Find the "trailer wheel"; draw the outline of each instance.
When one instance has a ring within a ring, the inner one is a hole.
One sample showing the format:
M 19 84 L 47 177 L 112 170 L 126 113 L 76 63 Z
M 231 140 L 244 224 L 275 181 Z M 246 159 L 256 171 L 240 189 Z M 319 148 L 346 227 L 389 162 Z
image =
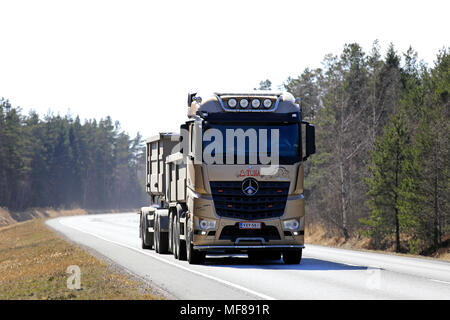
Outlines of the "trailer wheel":
M 160 218 L 159 215 L 155 222 L 155 251 L 160 254 L 167 253 L 168 249 L 168 233 L 166 232 L 161 232 L 160 229 Z
M 176 229 L 177 221 L 177 216 L 175 215 L 173 216 L 172 231 L 172 251 L 175 259 L 178 259 L 178 255 L 177 242 L 178 244 L 177 235 L 177 227 Z
M 142 215 L 141 213 L 141 237 L 142 243 L 141 245 L 143 249 L 152 249 L 154 240 L 153 233 L 148 232 L 149 223 L 148 225 L 147 215 L 143 213 Z
M 157 220 L 155 220 L 154 235 L 154 248 L 156 253 L 160 253 L 159 238 L 159 226 L 157 222 Z
M 174 244 L 173 246 L 174 241 L 173 240 L 174 238 L 173 233 L 174 235 L 173 222 L 173 212 L 172 214 L 169 210 L 169 223 L 168 228 L 169 226 L 168 239 L 168 251 L 172 253 L 174 253 Z
M 287 251 L 283 252 L 283 260 L 285 264 L 298 264 L 301 262 L 302 256 L 302 249 L 301 249 L 297 251 Z
M 168 253 L 168 243 L 169 241 L 168 236 L 168 232 L 161 232 L 163 233 L 159 233 L 159 237 L 158 241 L 159 247 L 159 253 L 163 254 Z
M 187 261 L 191 264 L 204 264 L 206 255 L 206 252 L 202 252 L 193 248 L 193 231 L 191 227 L 190 226 L 190 221 L 188 220 L 186 221 L 187 225 L 187 230 L 186 249 Z
M 180 238 L 180 225 L 178 216 L 175 216 L 174 226 L 175 232 L 175 248 L 176 254 L 174 254 L 176 258 L 177 259 L 182 260 L 186 260 L 186 247 L 182 245 L 182 242 Z

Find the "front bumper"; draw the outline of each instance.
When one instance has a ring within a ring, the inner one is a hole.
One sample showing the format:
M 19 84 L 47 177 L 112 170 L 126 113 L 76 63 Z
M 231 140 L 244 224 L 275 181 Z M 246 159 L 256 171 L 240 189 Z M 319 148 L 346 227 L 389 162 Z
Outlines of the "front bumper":
M 194 234 L 193 241 L 194 249 L 204 251 L 246 252 L 255 250 L 274 250 L 278 251 L 299 250 L 304 248 L 304 229 L 302 225 L 297 235 L 284 228 L 283 221 L 295 218 L 304 217 L 304 195 L 288 196 L 283 216 L 257 220 L 248 220 L 217 216 L 212 198 L 200 197 L 195 197 L 190 205 L 194 209 L 193 211 L 197 217 L 216 221 L 214 230 L 205 230 L 206 235 L 194 226 Z M 261 222 L 262 226 L 261 230 L 240 230 L 238 223 L 244 221 L 254 221 Z
M 266 250 L 279 251 L 296 251 L 305 247 L 304 245 L 198 245 L 193 247 L 195 250 L 204 251 L 226 251 L 239 252 L 253 250 L 258 251 L 256 250 L 261 250 L 268 251 Z

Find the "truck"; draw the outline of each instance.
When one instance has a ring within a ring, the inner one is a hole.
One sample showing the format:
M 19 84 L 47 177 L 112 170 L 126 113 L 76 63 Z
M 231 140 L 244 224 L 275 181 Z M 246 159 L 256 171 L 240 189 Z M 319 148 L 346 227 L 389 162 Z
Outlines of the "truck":
M 143 249 L 153 249 L 160 254 L 172 253 L 176 259 L 186 260 L 191 264 L 204 264 L 206 254 L 230 254 L 243 253 L 253 260 L 283 260 L 285 264 L 300 264 L 304 245 L 305 211 L 304 184 L 304 163 L 315 151 L 315 127 L 302 119 L 301 100 L 288 92 L 253 91 L 249 92 L 188 93 L 187 120 L 180 125 L 180 132 L 163 132 L 146 139 L 146 174 L 145 187 L 150 199 L 150 205 L 137 211 L 140 216 L 139 233 Z

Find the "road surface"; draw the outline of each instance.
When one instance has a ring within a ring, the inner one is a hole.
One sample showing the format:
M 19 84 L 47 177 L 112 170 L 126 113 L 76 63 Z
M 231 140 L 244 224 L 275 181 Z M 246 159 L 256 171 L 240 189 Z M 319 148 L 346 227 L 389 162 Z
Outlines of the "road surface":
M 233 255 L 207 256 L 206 265 L 190 265 L 185 261 L 175 260 L 171 254 L 160 255 L 151 250 L 142 250 L 138 233 L 139 215 L 134 213 L 64 217 L 48 220 L 47 224 L 73 241 L 93 249 L 131 272 L 163 290 L 175 299 L 218 299 L 222 300 L 261 299 L 444 299 L 450 299 L 450 263 L 430 259 L 407 257 L 324 247 L 315 245 L 306 245 L 301 265 L 285 265 L 280 261 L 263 262 L 259 264 L 250 263 L 246 255 Z

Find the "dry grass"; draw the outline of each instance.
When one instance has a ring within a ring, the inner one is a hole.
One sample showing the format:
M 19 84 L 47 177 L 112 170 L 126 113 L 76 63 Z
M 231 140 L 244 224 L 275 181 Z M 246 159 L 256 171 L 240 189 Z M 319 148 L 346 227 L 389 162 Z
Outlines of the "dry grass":
M 324 226 L 317 224 L 309 224 L 305 229 L 305 242 L 313 244 L 317 244 L 326 246 L 347 248 L 360 249 L 370 249 L 370 239 L 366 238 L 352 238 L 347 241 L 341 236 L 331 234 Z
M 73 216 L 77 215 L 88 214 L 86 210 L 78 208 L 69 210 L 48 208 L 30 208 L 20 211 L 10 211 L 6 208 L 0 208 L 0 227 L 24 221 L 33 219 L 48 218 L 54 218 L 62 216 Z
M 343 236 L 333 235 L 323 226 L 318 224 L 311 224 L 305 227 L 305 242 L 307 243 L 340 248 L 349 249 L 364 250 L 382 253 L 396 254 L 393 245 L 385 251 L 377 250 L 372 250 L 371 239 L 364 237 L 353 237 L 346 241 Z M 450 261 L 450 246 L 440 249 L 427 257 Z M 397 254 L 399 255 L 416 256 L 411 254 Z
M 23 211 L 17 212 L 11 212 L 6 208 L 0 207 L 0 227 L 14 224 L 19 222 L 33 219 L 46 218 L 52 218 L 61 216 L 82 215 L 89 213 L 86 210 L 78 208 L 67 210 L 58 210 L 51 208 L 30 208 Z
M 3 226 L 12 224 L 17 222 L 11 217 L 11 216 L 9 212 L 6 208 L 0 207 L 0 227 Z
M 150 294 L 149 288 L 143 288 L 141 284 L 121 274 L 111 271 L 107 264 L 95 258 L 76 246 L 69 244 L 45 226 L 42 219 L 37 219 L 0 228 L 0 299 L 153 299 L 158 298 Z M 81 290 L 69 290 L 66 283 L 68 276 L 66 270 L 69 265 L 78 265 L 81 270 Z
M 48 218 L 53 218 L 63 216 L 84 215 L 88 214 L 107 213 L 115 213 L 128 211 L 130 212 L 134 212 L 138 209 L 105 209 L 95 210 L 89 209 L 89 211 L 80 208 L 68 209 L 40 208 L 30 208 L 19 211 L 10 211 L 6 208 L 0 206 L 0 227 L 10 225 L 21 222 L 33 219 Z

